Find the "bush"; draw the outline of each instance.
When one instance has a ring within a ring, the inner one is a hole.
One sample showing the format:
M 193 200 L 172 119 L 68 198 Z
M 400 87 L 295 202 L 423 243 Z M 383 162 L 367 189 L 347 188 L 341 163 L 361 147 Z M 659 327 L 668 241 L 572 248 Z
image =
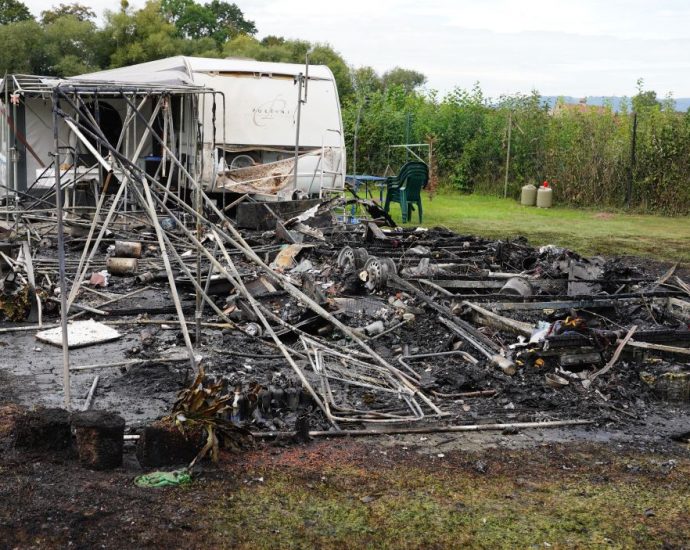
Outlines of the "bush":
M 690 210 L 690 186 L 687 175 L 690 164 L 690 114 L 674 113 L 670 102 L 640 106 L 637 114 L 636 161 L 633 168 L 631 157 L 633 117 L 624 102 L 618 113 L 610 107 L 568 106 L 560 104 L 551 110 L 542 102 L 538 94 L 505 96 L 494 102 L 487 101 L 478 85 L 471 90 L 457 89 L 441 98 L 434 93 L 407 92 L 401 87 L 370 91 L 366 99 L 352 98 L 342 106 L 350 164 L 353 159 L 353 139 L 358 110 L 360 114 L 357 153 L 357 172 L 366 173 L 395 172 L 405 160 L 401 149 L 389 149 L 389 145 L 405 143 L 406 133 L 410 143 L 434 143 L 434 158 L 442 188 L 503 195 L 509 119 L 512 126 L 508 193 L 517 199 L 523 184 L 548 180 L 553 187 L 559 203 L 577 206 L 625 207 L 629 181 L 632 176 L 631 207 L 638 210 L 671 214 L 687 214 Z

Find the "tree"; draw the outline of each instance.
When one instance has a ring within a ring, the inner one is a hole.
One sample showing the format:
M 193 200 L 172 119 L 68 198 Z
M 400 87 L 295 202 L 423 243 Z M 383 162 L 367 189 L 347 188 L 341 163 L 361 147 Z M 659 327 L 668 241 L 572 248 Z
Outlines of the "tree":
M 353 89 L 359 97 L 363 97 L 371 93 L 382 89 L 382 83 L 381 79 L 375 70 L 369 66 L 365 66 L 352 70 Z
M 62 4 L 49 10 L 41 11 L 41 21 L 43 25 L 48 25 L 61 17 L 68 16 L 73 17 L 79 21 L 93 21 L 96 17 L 96 13 L 88 6 L 77 3 L 70 4 Z
M 204 6 L 211 11 L 217 22 L 217 26 L 212 35 L 217 42 L 223 43 L 231 37 L 240 34 L 254 35 L 258 32 L 254 22 L 246 19 L 243 13 L 235 3 L 230 3 L 218 0 L 213 0 Z
M 167 21 L 173 24 L 181 37 L 194 40 L 205 38 L 211 38 L 220 46 L 230 39 L 242 34 L 253 35 L 257 32 L 254 22 L 245 19 L 243 12 L 236 4 L 218 0 L 212 0 L 208 3 L 202 5 L 191 0 L 162 0 L 161 5 L 162 12 Z
M 0 25 L 4 25 L 29 20 L 33 20 L 33 17 L 28 8 L 28 7 L 19 0 L 0 0 Z
M 222 51 L 222 55 L 226 57 L 231 57 L 253 59 L 258 60 L 264 48 L 261 42 L 250 36 L 246 35 L 240 35 L 233 38 L 224 44 Z
M 103 30 L 103 38 L 107 40 L 109 64 L 112 67 L 119 67 L 163 58 L 180 54 L 184 49 L 183 40 L 178 37 L 174 25 L 165 20 L 161 11 L 161 4 L 154 0 L 149 0 L 142 9 L 133 12 L 129 7 L 128 3 L 124 0 L 118 13 L 106 11 L 105 16 L 106 21 Z
M 392 86 L 401 86 L 407 94 L 426 83 L 426 76 L 418 71 L 396 67 L 383 74 L 382 81 L 384 88 L 388 88 Z
M 0 73 L 44 74 L 47 70 L 47 63 L 44 48 L 44 32 L 42 27 L 33 19 L 0 26 Z
M 98 44 L 100 37 L 93 21 L 81 20 L 75 15 L 63 15 L 44 26 L 44 48 L 47 58 L 48 65 L 46 74 L 60 76 L 72 76 L 98 70 L 100 64 Z
M 268 35 L 261 40 L 261 45 L 267 47 L 271 47 L 283 45 L 285 42 L 285 38 L 273 35 Z
M 160 5 L 162 13 L 167 21 L 176 25 L 180 17 L 183 15 L 190 5 L 194 4 L 194 0 L 162 0 Z
M 640 78 L 636 82 L 638 92 L 632 99 L 633 110 L 636 112 L 640 112 L 646 109 L 661 106 L 661 103 L 658 101 L 656 92 L 652 90 L 644 90 L 644 80 Z
M 215 31 L 216 22 L 213 13 L 203 5 L 192 3 L 186 6 L 184 10 L 176 19 L 174 24 L 182 37 L 190 39 L 196 39 L 209 36 Z

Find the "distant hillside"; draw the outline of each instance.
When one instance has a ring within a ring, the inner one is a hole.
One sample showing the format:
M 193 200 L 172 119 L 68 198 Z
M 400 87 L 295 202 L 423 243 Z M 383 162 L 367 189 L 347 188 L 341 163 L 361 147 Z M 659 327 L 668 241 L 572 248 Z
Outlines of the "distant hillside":
M 624 99 L 630 104 L 630 98 L 625 98 L 617 96 L 587 96 L 586 99 L 588 105 L 599 106 L 610 103 L 614 111 L 619 111 L 621 103 Z M 580 102 L 581 98 L 571 97 L 573 96 L 542 96 L 542 98 L 550 107 L 554 106 L 559 98 L 560 97 L 568 104 L 576 104 Z M 686 112 L 690 106 L 690 98 L 675 98 L 675 110 L 681 112 Z

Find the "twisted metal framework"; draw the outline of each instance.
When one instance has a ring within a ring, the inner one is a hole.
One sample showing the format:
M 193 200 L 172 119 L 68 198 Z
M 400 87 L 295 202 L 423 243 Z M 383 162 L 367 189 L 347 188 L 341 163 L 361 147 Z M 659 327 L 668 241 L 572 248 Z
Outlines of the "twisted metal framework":
M 265 263 L 242 237 L 216 203 L 205 191 L 201 179 L 203 168 L 198 150 L 205 139 L 198 114 L 207 96 L 215 103 L 217 93 L 204 88 L 188 87 L 170 88 L 44 79 L 19 75 L 12 78 L 14 89 L 30 94 L 50 95 L 53 114 L 54 149 L 53 158 L 57 221 L 49 216 L 58 235 L 58 253 L 63 349 L 63 381 L 66 406 L 70 399 L 70 372 L 67 327 L 68 315 L 109 227 L 121 232 L 127 228 L 127 220 L 134 217 L 153 227 L 188 354 L 190 369 L 198 369 L 198 362 L 177 291 L 173 266 L 192 282 L 196 290 L 196 324 L 198 332 L 204 303 L 221 319 L 231 322 L 206 293 L 210 277 L 217 274 L 226 279 L 250 305 L 268 335 L 337 430 L 339 420 L 359 419 L 372 422 L 394 422 L 423 419 L 422 402 L 438 416 L 445 415 L 417 386 L 411 378 L 380 356 L 356 333 Z M 296 361 L 303 353 L 284 346 L 267 318 L 276 321 L 249 293 L 231 257 L 231 252 L 244 258 L 271 281 L 350 338 L 360 352 L 346 351 L 347 355 L 326 343 L 311 339 L 309 347 L 320 346 L 315 364 L 323 374 L 325 394 L 314 389 Z M 63 193 L 73 182 L 61 183 L 59 121 L 63 122 L 95 159 L 96 164 L 88 169 L 99 173 L 97 206 L 81 221 L 89 231 L 78 264 L 71 263 L 68 278 L 64 249 L 64 221 Z M 328 380 L 340 383 L 345 381 L 399 397 L 409 410 L 407 415 L 394 410 L 365 413 L 334 402 Z M 95 112 L 88 107 L 87 100 L 97 101 L 99 97 L 119 98 L 126 104 L 127 114 L 117 144 L 108 140 Z M 180 132 L 175 135 L 170 100 L 176 94 L 183 96 L 190 120 L 198 123 L 191 142 L 184 143 Z M 147 143 L 156 143 L 166 161 L 156 174 L 149 174 L 138 162 Z M 158 216 L 168 217 L 179 230 L 178 236 L 163 230 Z M 182 249 L 196 253 L 196 265 L 190 269 L 183 257 Z M 180 185 L 176 194 L 170 186 L 172 170 L 177 172 Z M 144 130 L 133 143 L 129 138 L 129 131 L 136 125 Z M 156 130 L 154 122 L 160 113 L 169 122 Z M 18 209 L 14 214 L 26 221 L 32 214 Z M 202 261 L 208 267 L 206 285 L 202 279 Z M 193 160 L 191 164 L 182 157 L 186 151 Z M 188 192 L 185 197 L 179 193 L 181 185 Z M 170 172 L 162 174 L 166 164 L 170 164 Z M 193 196 L 193 206 L 187 202 L 189 195 Z
M 335 350 L 309 337 L 302 336 L 301 340 L 308 357 L 312 369 L 318 378 L 320 387 L 319 393 L 326 408 L 326 414 L 331 421 L 343 422 L 390 423 L 421 420 L 425 416 L 422 408 L 415 398 L 416 392 L 407 385 L 403 384 L 400 378 L 386 368 L 363 361 Z M 333 392 L 332 382 L 337 384 L 342 391 L 350 385 L 368 389 L 382 397 L 391 396 L 405 404 L 409 410 L 409 414 L 404 414 L 396 407 L 374 410 L 370 408 L 362 410 L 355 409 L 346 402 L 346 391 Z

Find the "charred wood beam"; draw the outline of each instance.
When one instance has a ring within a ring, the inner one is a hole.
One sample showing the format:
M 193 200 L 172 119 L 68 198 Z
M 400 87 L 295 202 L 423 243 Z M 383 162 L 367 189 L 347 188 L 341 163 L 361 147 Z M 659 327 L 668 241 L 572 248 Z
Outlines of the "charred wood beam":
M 589 308 L 607 308 L 625 305 L 635 305 L 645 302 L 651 302 L 661 305 L 666 305 L 668 300 L 667 295 L 654 296 L 649 299 L 634 295 L 627 294 L 614 297 L 598 298 L 570 299 L 566 296 L 550 296 L 550 301 L 544 301 L 545 296 L 533 296 L 529 297 L 511 296 L 511 302 L 499 301 L 485 303 L 485 307 L 494 310 L 521 310 L 525 311 L 550 309 L 552 310 Z M 480 296 L 470 295 L 462 296 L 458 295 L 455 297 L 475 301 L 481 301 L 500 298 L 505 298 L 505 295 L 488 295 Z
M 690 347 L 690 330 L 640 330 L 635 333 L 635 341 L 656 344 L 675 344 L 680 347 Z M 590 336 L 577 334 L 564 334 L 551 336 L 545 339 L 548 344 L 549 349 L 560 348 L 578 348 L 591 345 L 592 340 Z M 619 333 L 612 331 L 599 331 L 598 335 L 603 338 L 611 339 L 613 341 L 617 340 Z

